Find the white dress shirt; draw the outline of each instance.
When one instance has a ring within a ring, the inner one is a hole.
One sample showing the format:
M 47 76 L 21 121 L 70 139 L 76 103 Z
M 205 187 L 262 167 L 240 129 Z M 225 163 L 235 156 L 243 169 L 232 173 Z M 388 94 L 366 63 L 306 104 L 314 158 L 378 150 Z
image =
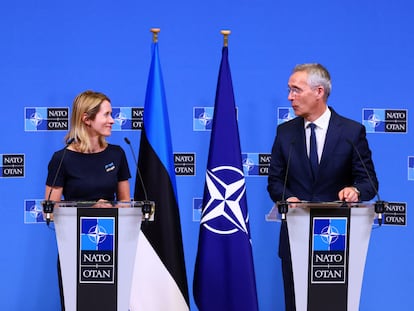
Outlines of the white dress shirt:
M 319 163 L 322 155 L 323 149 L 325 143 L 326 135 L 329 124 L 331 113 L 330 109 L 327 107 L 324 113 L 317 119 L 313 122 L 305 121 L 304 127 L 305 127 L 306 142 L 307 150 L 307 154 L 309 158 L 310 146 L 310 139 L 311 129 L 307 126 L 311 123 L 314 123 L 316 125 L 315 130 L 316 141 L 317 145 L 318 161 Z

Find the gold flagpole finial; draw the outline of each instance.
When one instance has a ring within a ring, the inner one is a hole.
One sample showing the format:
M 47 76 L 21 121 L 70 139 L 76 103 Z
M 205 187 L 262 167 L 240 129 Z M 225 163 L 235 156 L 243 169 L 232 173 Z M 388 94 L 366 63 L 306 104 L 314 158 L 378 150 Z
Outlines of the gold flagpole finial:
M 158 33 L 160 32 L 160 28 L 151 28 L 151 30 L 150 30 L 153 34 L 153 41 L 154 43 L 158 42 Z
M 221 30 L 221 33 L 224 37 L 224 46 L 227 47 L 228 45 L 228 36 L 230 35 L 231 31 L 229 30 Z

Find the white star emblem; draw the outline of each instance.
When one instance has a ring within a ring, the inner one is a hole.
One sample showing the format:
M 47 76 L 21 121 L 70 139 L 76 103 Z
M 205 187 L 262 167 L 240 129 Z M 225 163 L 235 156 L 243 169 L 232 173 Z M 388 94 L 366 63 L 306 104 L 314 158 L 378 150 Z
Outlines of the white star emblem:
M 213 117 L 211 117 L 205 112 L 203 112 L 203 113 L 199 115 L 198 119 L 200 123 L 204 126 L 205 126 L 211 122 L 212 118 Z
M 290 109 L 284 116 L 283 114 L 283 119 L 284 121 L 288 121 L 294 118 L 293 114 L 292 116 Z
M 325 227 L 321 230 L 321 232 L 320 236 L 323 242 L 330 245 L 331 244 L 337 241 L 339 236 L 340 235 L 338 229 L 335 227 L 330 225 Z
M 101 226 L 97 225 L 90 228 L 87 235 L 91 242 L 95 243 L 97 245 L 103 242 L 106 238 L 107 234 L 106 229 Z
M 43 119 L 41 115 L 37 112 L 33 113 L 30 117 L 30 122 L 37 127 L 40 123 L 41 124 Z
M 375 128 L 376 127 L 378 126 L 381 120 L 380 119 L 376 114 L 373 114 L 368 117 L 368 122 L 371 126 Z
M 255 165 L 253 161 L 249 158 L 246 158 L 243 163 L 243 167 L 245 168 L 247 172 L 251 171 Z
M 115 116 L 115 122 L 121 126 L 126 123 L 127 118 L 125 114 L 121 112 L 119 113 Z
M 42 212 L 42 208 L 36 204 L 35 204 L 30 207 L 30 216 L 31 214 L 33 218 L 37 219 L 37 218 Z
M 206 172 L 206 183 L 210 197 L 210 198 L 202 212 L 201 222 L 206 228 L 215 233 L 220 234 L 231 234 L 240 230 L 245 233 L 248 234 L 247 224 L 248 216 L 244 216 L 240 204 L 241 199 L 245 196 L 246 189 L 245 186 L 245 181 L 243 173 L 240 169 L 229 166 L 220 166 Z M 236 176 L 231 182 L 223 180 L 223 171 L 227 171 L 225 176 Z M 222 220 L 226 220 L 224 229 L 224 225 L 219 227 L 215 224 L 213 224 L 214 220 Z

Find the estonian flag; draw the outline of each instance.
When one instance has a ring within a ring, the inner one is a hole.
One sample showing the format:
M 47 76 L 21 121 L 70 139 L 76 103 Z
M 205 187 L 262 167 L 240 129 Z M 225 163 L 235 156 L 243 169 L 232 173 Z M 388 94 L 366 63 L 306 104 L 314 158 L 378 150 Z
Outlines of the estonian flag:
M 138 241 L 135 268 L 132 284 L 130 311 L 165 311 L 172 310 L 176 311 L 189 310 L 189 300 L 182 239 L 180 219 L 178 206 L 173 156 L 168 114 L 163 81 L 158 52 L 158 42 L 152 44 L 152 57 L 145 102 L 138 163 L 138 168 L 142 177 L 142 184 L 137 171 L 134 199 L 138 201 L 148 199 L 144 196 L 146 191 L 149 200 L 155 202 L 155 218 L 154 222 L 143 223 Z
M 195 301 L 200 311 L 235 311 L 246 310 L 253 311 L 258 310 L 258 305 L 249 226 L 249 217 L 246 201 L 246 187 L 242 164 L 238 127 L 231 75 L 228 60 L 228 49 L 226 45 L 222 51 L 222 57 L 217 87 L 208 161 L 199 236 L 198 251 L 196 260 L 193 289 Z

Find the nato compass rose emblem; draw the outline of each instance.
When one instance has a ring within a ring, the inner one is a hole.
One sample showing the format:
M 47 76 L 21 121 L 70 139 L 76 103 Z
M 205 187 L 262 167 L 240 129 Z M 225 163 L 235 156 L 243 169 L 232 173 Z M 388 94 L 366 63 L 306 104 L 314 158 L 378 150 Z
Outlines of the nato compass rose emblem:
M 293 114 L 291 110 L 288 110 L 282 117 L 282 119 L 286 122 L 294 118 L 295 117 L 294 112 Z
M 97 225 L 96 226 L 92 226 L 88 231 L 87 235 L 90 241 L 98 247 L 98 245 L 104 242 L 107 236 L 107 233 L 104 227 Z
M 40 113 L 36 112 L 34 112 L 30 117 L 30 122 L 36 127 L 38 126 L 42 123 L 43 119 L 42 115 Z
M 212 117 L 206 112 L 201 113 L 198 117 L 198 121 L 205 127 L 209 124 L 211 123 L 212 119 Z
M 294 108 L 288 107 L 280 107 L 282 108 L 278 108 L 278 113 L 277 111 L 278 117 L 278 124 L 280 124 L 288 121 L 294 118 L 295 118 L 295 113 L 293 109 Z
M 373 113 L 374 114 L 371 114 L 368 118 L 368 122 L 372 128 L 375 128 L 380 124 L 381 120 L 377 115 Z
M 30 207 L 30 215 L 35 219 L 37 219 L 40 218 L 38 217 L 43 215 L 42 212 L 42 207 L 37 204 L 35 204 Z
M 200 223 L 211 232 L 222 235 L 229 235 L 241 231 L 248 235 L 248 230 L 247 226 L 248 218 L 245 200 L 245 196 L 246 190 L 244 174 L 240 169 L 230 166 L 220 166 L 206 171 L 207 200 L 208 200 L 203 210 Z
M 255 163 L 248 157 L 243 161 L 243 168 L 248 172 L 249 172 L 255 167 Z
M 118 112 L 120 113 L 116 114 L 115 118 L 114 118 L 116 123 L 120 126 L 124 125 L 125 124 L 127 120 L 127 116 L 122 112 Z
M 328 225 L 322 229 L 319 235 L 324 243 L 330 245 L 336 242 L 341 234 L 339 232 L 337 228 L 331 225 Z

